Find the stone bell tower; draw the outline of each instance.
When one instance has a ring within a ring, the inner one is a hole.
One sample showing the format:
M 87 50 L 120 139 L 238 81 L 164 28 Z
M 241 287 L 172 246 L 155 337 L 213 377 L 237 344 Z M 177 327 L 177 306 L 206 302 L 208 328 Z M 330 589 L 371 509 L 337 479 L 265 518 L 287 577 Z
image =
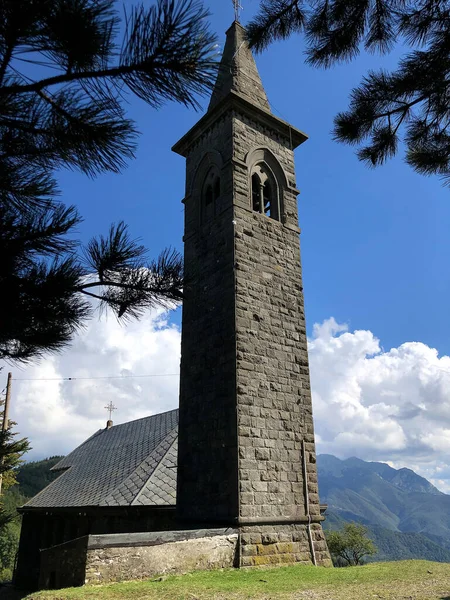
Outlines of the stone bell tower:
M 303 561 L 329 565 L 330 560 L 323 534 L 319 502 L 300 258 L 296 186 L 293 150 L 307 139 L 305 134 L 273 115 L 242 26 L 236 20 L 229 30 L 216 84 L 207 113 L 172 149 L 187 159 L 185 209 L 185 297 L 183 309 L 177 505 L 179 521 L 196 526 L 231 526 L 240 531 L 239 564 L 243 566 Z

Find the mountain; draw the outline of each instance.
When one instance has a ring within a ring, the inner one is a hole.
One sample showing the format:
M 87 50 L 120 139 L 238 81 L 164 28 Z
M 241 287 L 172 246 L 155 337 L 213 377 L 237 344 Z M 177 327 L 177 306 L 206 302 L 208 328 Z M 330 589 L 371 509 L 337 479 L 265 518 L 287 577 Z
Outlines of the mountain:
M 39 461 L 24 463 L 19 469 L 16 478 L 18 484 L 11 489 L 18 489 L 23 496 L 30 498 L 34 496 L 56 478 L 59 474 L 49 470 L 60 461 L 64 457 L 60 456 L 54 456 L 47 459 Z
M 341 460 L 334 456 L 326 454 L 318 455 L 318 467 L 325 483 L 330 476 L 345 481 L 350 477 L 356 477 L 362 474 L 373 474 L 377 475 L 394 486 L 398 489 L 408 492 L 428 493 L 433 495 L 446 496 L 424 478 L 418 475 L 412 470 L 407 468 L 395 469 L 384 463 L 372 462 L 367 462 L 354 457 L 345 460 Z
M 450 561 L 450 496 L 441 492 L 428 481 L 411 470 L 405 468 L 397 470 L 384 463 L 366 462 L 357 458 L 342 460 L 330 455 L 318 455 L 319 487 L 321 502 L 328 504 L 325 526 L 332 529 L 340 527 L 343 522 L 355 521 L 367 526 L 380 551 L 375 560 L 402 558 L 428 558 L 432 560 Z

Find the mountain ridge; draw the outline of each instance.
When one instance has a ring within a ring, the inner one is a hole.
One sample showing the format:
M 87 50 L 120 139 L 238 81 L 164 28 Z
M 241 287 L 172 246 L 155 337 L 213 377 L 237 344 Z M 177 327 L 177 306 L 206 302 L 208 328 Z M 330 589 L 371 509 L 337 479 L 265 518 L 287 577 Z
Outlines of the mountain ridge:
M 324 527 L 334 529 L 339 527 L 345 522 L 355 521 L 366 525 L 383 549 L 382 556 L 389 557 L 389 543 L 393 546 L 392 552 L 397 557 L 401 554 L 400 547 L 404 549 L 405 558 L 411 557 L 410 544 L 415 550 L 414 557 L 423 558 L 432 556 L 439 560 L 450 560 L 448 552 L 450 548 L 450 496 L 442 492 L 427 480 L 408 468 L 395 469 L 385 463 L 367 462 L 355 457 L 343 460 L 331 455 L 318 455 L 317 459 L 320 499 L 328 505 Z

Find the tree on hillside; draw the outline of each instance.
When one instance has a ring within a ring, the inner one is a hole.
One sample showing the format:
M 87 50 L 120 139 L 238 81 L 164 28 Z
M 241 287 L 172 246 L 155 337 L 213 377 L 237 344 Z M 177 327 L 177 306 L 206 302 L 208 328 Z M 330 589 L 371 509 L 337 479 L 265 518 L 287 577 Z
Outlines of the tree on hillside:
M 63 207 L 56 199 L 59 192 L 54 172 L 61 167 L 79 170 L 92 177 L 106 171 L 119 172 L 133 155 L 137 136 L 136 127 L 126 116 L 123 106 L 127 94 L 133 94 L 156 109 L 168 99 L 196 108 L 196 96 L 210 89 L 217 69 L 215 39 L 205 22 L 208 15 L 199 0 L 158 0 L 151 7 L 137 6 L 120 19 L 115 0 L 0 0 L 0 251 L 1 255 L 0 280 L 4 304 L 0 321 L 0 357 L 22 360 L 64 347 L 91 314 L 91 305 L 85 300 L 94 298 L 113 310 L 118 317 L 136 317 L 145 309 L 156 304 L 166 305 L 180 298 L 183 274 L 181 256 L 167 249 L 155 261 L 148 261 L 143 247 L 130 238 L 123 222 L 113 226 L 107 236 L 94 239 L 83 250 L 73 238 L 80 217 L 73 207 Z
M 16 477 L 17 469 L 23 462 L 22 458 L 24 454 L 30 450 L 30 445 L 27 438 L 16 439 L 19 433 L 12 431 L 16 423 L 9 420 L 9 427 L 4 431 L 0 431 L 0 475 L 2 479 L 2 490 L 6 490 L 17 482 Z M 1 528 L 1 520 L 0 525 Z
M 356 566 L 362 564 L 364 557 L 376 554 L 377 548 L 371 539 L 367 537 L 367 528 L 361 524 L 353 523 L 346 523 L 340 531 L 326 531 L 326 541 L 335 566 Z
M 17 439 L 18 433 L 13 431 L 16 422 L 9 421 L 8 428 L 3 432 L 0 428 L 0 472 L 1 482 L 0 513 L 0 582 L 11 580 L 20 534 L 20 518 L 16 508 L 22 505 L 27 499 L 17 491 L 9 494 L 11 488 L 16 488 L 18 469 L 23 463 L 22 456 L 31 449 L 27 438 Z M 4 404 L 3 400 L 0 405 Z
M 450 65 L 450 3 L 446 0 L 300 0 L 261 0 L 259 13 L 247 28 L 250 44 L 259 52 L 276 40 L 289 38 L 293 33 L 304 33 L 307 45 L 306 60 L 310 65 L 328 68 L 339 62 L 353 60 L 362 49 L 386 55 L 397 43 L 409 47 L 395 71 L 369 72 L 358 87 L 351 92 L 349 110 L 338 114 L 335 119 L 334 135 L 337 140 L 359 146 L 357 153 L 359 159 L 371 166 L 379 165 L 397 153 L 401 132 L 406 146 L 406 161 L 415 170 L 424 175 L 437 174 L 442 176 L 445 183 L 450 185 L 450 90 L 448 76 Z

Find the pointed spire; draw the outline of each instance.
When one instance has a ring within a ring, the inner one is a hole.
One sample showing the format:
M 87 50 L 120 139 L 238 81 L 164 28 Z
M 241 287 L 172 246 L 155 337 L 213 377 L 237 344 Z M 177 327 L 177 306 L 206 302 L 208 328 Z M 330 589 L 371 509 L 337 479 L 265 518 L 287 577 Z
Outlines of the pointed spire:
M 232 25 L 227 32 L 227 37 L 218 75 L 209 106 L 209 111 L 232 91 L 237 93 L 248 101 L 270 112 L 268 100 L 263 86 L 251 51 L 248 46 L 245 29 L 237 20 Z

